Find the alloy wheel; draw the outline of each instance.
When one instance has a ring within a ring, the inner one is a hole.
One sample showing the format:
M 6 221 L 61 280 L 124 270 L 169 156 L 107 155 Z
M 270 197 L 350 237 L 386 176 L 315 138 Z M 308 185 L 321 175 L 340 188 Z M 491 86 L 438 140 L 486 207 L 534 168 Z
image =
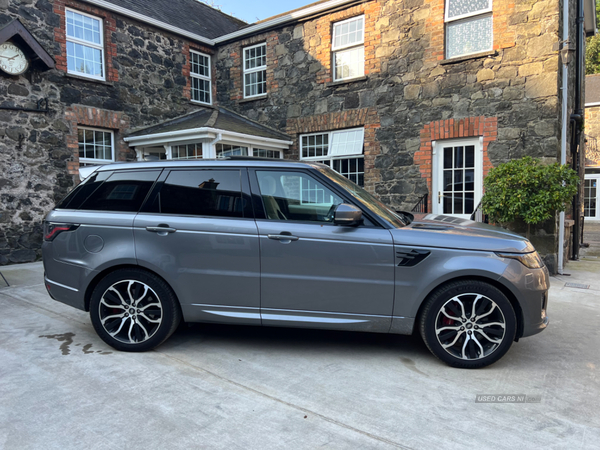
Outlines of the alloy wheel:
M 151 287 L 141 281 L 128 279 L 119 281 L 113 284 L 103 293 L 98 306 L 99 317 L 101 326 L 111 337 L 120 342 L 128 344 L 137 344 L 147 341 L 158 331 L 163 319 L 163 308 L 159 297 Z
M 493 300 L 484 295 L 473 293 L 466 293 L 454 296 L 444 303 L 437 315 L 435 322 L 435 332 L 438 342 L 446 352 L 456 358 L 464 360 L 476 360 L 484 358 L 495 352 L 503 341 L 506 330 L 506 321 L 501 309 Z

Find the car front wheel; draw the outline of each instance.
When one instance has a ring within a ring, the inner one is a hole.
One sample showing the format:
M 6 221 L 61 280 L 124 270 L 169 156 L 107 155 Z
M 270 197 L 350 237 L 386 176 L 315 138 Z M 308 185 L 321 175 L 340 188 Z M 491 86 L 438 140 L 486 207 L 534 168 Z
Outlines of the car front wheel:
M 164 342 L 176 329 L 181 319 L 181 314 L 178 302 L 175 295 L 169 286 L 161 279 L 152 273 L 139 269 L 119 269 L 109 274 L 100 281 L 93 292 L 90 304 L 90 315 L 93 326 L 100 337 L 109 345 L 118 350 L 125 351 L 146 351 L 154 348 Z
M 435 291 L 429 298 L 422 313 L 420 323 L 420 332 L 427 346 L 433 354 L 446 363 L 454 367 L 465 368 L 478 368 L 487 366 L 499 360 L 509 349 L 515 337 L 517 321 L 514 310 L 510 302 L 500 290 L 490 284 L 476 280 L 463 280 L 446 285 Z

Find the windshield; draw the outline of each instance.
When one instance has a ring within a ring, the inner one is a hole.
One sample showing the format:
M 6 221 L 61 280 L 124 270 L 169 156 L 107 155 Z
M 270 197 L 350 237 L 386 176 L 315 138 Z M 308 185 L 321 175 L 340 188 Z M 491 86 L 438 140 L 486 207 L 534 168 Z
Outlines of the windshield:
M 409 219 L 402 215 L 395 212 L 371 194 L 348 179 L 324 165 L 316 164 L 313 166 L 334 182 L 350 193 L 358 201 L 372 211 L 392 224 L 397 227 L 404 227 L 410 223 Z

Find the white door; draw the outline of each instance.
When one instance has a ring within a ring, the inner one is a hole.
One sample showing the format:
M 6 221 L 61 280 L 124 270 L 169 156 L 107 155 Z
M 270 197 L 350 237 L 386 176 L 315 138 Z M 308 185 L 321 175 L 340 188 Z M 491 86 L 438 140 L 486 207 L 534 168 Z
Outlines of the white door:
M 483 189 L 482 139 L 477 137 L 457 140 L 451 140 L 435 141 L 433 148 L 433 174 L 432 178 L 433 190 L 432 206 L 434 214 L 441 214 L 464 218 L 468 219 L 481 200 Z
M 600 212 L 598 206 L 598 191 L 600 175 L 586 175 L 584 182 L 584 215 L 586 220 L 592 220 L 590 221 L 600 220 Z

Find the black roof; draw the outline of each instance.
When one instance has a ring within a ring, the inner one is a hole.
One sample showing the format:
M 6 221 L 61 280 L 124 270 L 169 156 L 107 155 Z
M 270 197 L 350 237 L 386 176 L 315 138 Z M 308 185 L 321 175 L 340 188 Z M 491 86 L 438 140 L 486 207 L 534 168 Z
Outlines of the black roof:
M 592 75 L 587 75 L 585 78 L 585 104 L 596 103 L 600 103 L 600 74 L 596 74 Z
M 278 131 L 221 107 L 217 108 L 203 108 L 190 114 L 130 133 L 127 137 L 137 137 L 147 135 L 172 132 L 205 127 L 266 138 L 289 141 L 290 137 L 286 134 Z
M 179 28 L 189 32 L 197 34 L 210 39 L 236 31 L 246 26 L 245 22 L 215 9 L 197 0 L 106 0 L 107 2 Z

